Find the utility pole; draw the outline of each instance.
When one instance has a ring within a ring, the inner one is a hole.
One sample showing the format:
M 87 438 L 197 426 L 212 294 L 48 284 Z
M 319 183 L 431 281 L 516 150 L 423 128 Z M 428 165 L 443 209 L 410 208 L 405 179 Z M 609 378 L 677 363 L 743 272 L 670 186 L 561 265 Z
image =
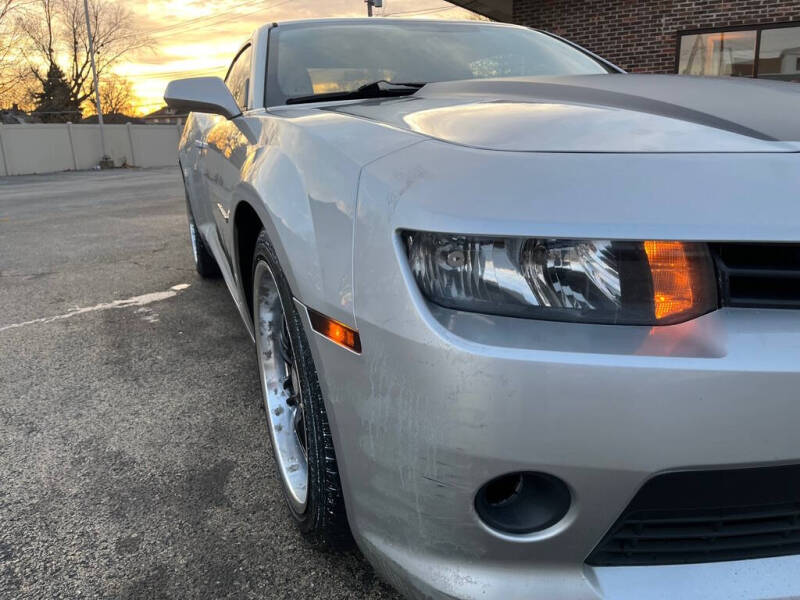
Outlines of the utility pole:
M 383 0 L 364 0 L 367 5 L 367 13 L 368 17 L 373 17 L 373 7 L 380 8 L 383 4 Z
M 104 125 L 99 90 L 99 85 L 96 68 L 93 38 L 91 28 L 88 0 L 84 0 L 85 16 L 87 31 L 89 47 L 91 66 L 94 83 L 95 101 L 97 110 L 100 135 L 102 158 L 101 156 L 100 164 L 102 168 L 113 166 L 111 160 L 106 151 L 104 132 Z

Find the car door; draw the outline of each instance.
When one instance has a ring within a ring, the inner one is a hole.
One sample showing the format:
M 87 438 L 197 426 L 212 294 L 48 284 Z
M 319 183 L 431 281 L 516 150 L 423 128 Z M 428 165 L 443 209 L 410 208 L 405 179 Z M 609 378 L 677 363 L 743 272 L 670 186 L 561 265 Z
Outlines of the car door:
M 191 204 L 191 208 L 196 225 L 202 232 L 206 239 L 210 233 L 215 235 L 216 226 L 213 224 L 214 218 L 209 206 L 206 155 L 206 138 L 215 117 L 206 113 L 192 112 L 187 119 L 186 130 L 183 135 L 185 139 L 193 141 L 185 145 L 181 158 L 181 167 Z
M 241 173 L 248 151 L 248 141 L 241 129 L 241 118 L 230 120 L 220 116 L 216 116 L 205 140 L 204 157 L 210 206 L 214 216 L 218 235 L 223 247 L 229 266 L 232 266 L 232 258 L 228 249 L 232 247 L 232 219 L 233 193 L 241 178 Z M 240 51 L 234 59 L 226 77 L 225 82 L 242 112 L 248 111 L 251 70 L 252 46 L 249 42 Z

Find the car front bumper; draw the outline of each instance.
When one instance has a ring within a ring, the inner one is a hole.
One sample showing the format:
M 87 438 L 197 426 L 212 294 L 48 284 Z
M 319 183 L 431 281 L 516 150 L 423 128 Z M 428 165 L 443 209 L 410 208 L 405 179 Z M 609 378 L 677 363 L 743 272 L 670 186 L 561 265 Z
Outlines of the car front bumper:
M 332 424 L 351 526 L 359 544 L 378 569 L 398 586 L 424 597 L 487 598 L 723 597 L 768 598 L 800 596 L 800 556 L 707 564 L 645 567 L 589 567 L 583 563 L 647 478 L 663 471 L 769 465 L 800 462 L 800 360 L 800 316 L 796 311 L 723 309 L 682 325 L 654 328 L 550 323 L 458 313 L 428 306 L 419 297 L 416 321 L 388 319 L 380 325 L 359 320 L 364 354 L 354 355 L 313 334 L 313 345 Z M 516 536 L 494 532 L 481 522 L 474 509 L 475 492 L 487 481 L 505 473 L 523 470 L 541 471 L 560 477 L 571 488 L 572 506 L 563 520 L 543 532 Z

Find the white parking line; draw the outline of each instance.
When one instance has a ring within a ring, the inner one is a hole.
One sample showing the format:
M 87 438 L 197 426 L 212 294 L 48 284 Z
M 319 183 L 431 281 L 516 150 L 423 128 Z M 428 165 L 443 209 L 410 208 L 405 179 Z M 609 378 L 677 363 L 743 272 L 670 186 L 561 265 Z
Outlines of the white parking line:
M 0 326 L 0 332 L 7 330 L 35 324 L 49 323 L 58 320 L 66 319 L 81 314 L 115 308 L 141 307 L 151 303 L 167 299 L 175 296 L 180 292 L 190 287 L 190 284 L 183 283 L 172 286 L 168 291 L 156 292 L 137 296 L 122 300 L 117 300 L 107 303 L 98 304 L 94 306 L 79 308 L 63 314 L 48 317 L 44 317 L 23 322 Z

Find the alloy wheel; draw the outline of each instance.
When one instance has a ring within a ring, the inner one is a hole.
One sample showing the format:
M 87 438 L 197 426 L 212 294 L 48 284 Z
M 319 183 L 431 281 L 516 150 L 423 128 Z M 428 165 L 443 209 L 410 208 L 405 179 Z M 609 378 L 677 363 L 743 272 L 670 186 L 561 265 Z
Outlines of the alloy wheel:
M 254 275 L 254 301 L 255 329 L 258 360 L 265 406 L 276 462 L 291 505 L 296 513 L 303 514 L 307 504 L 308 482 L 308 466 L 305 409 L 298 371 L 298 366 L 291 340 L 289 325 L 273 274 L 266 262 L 258 262 Z

